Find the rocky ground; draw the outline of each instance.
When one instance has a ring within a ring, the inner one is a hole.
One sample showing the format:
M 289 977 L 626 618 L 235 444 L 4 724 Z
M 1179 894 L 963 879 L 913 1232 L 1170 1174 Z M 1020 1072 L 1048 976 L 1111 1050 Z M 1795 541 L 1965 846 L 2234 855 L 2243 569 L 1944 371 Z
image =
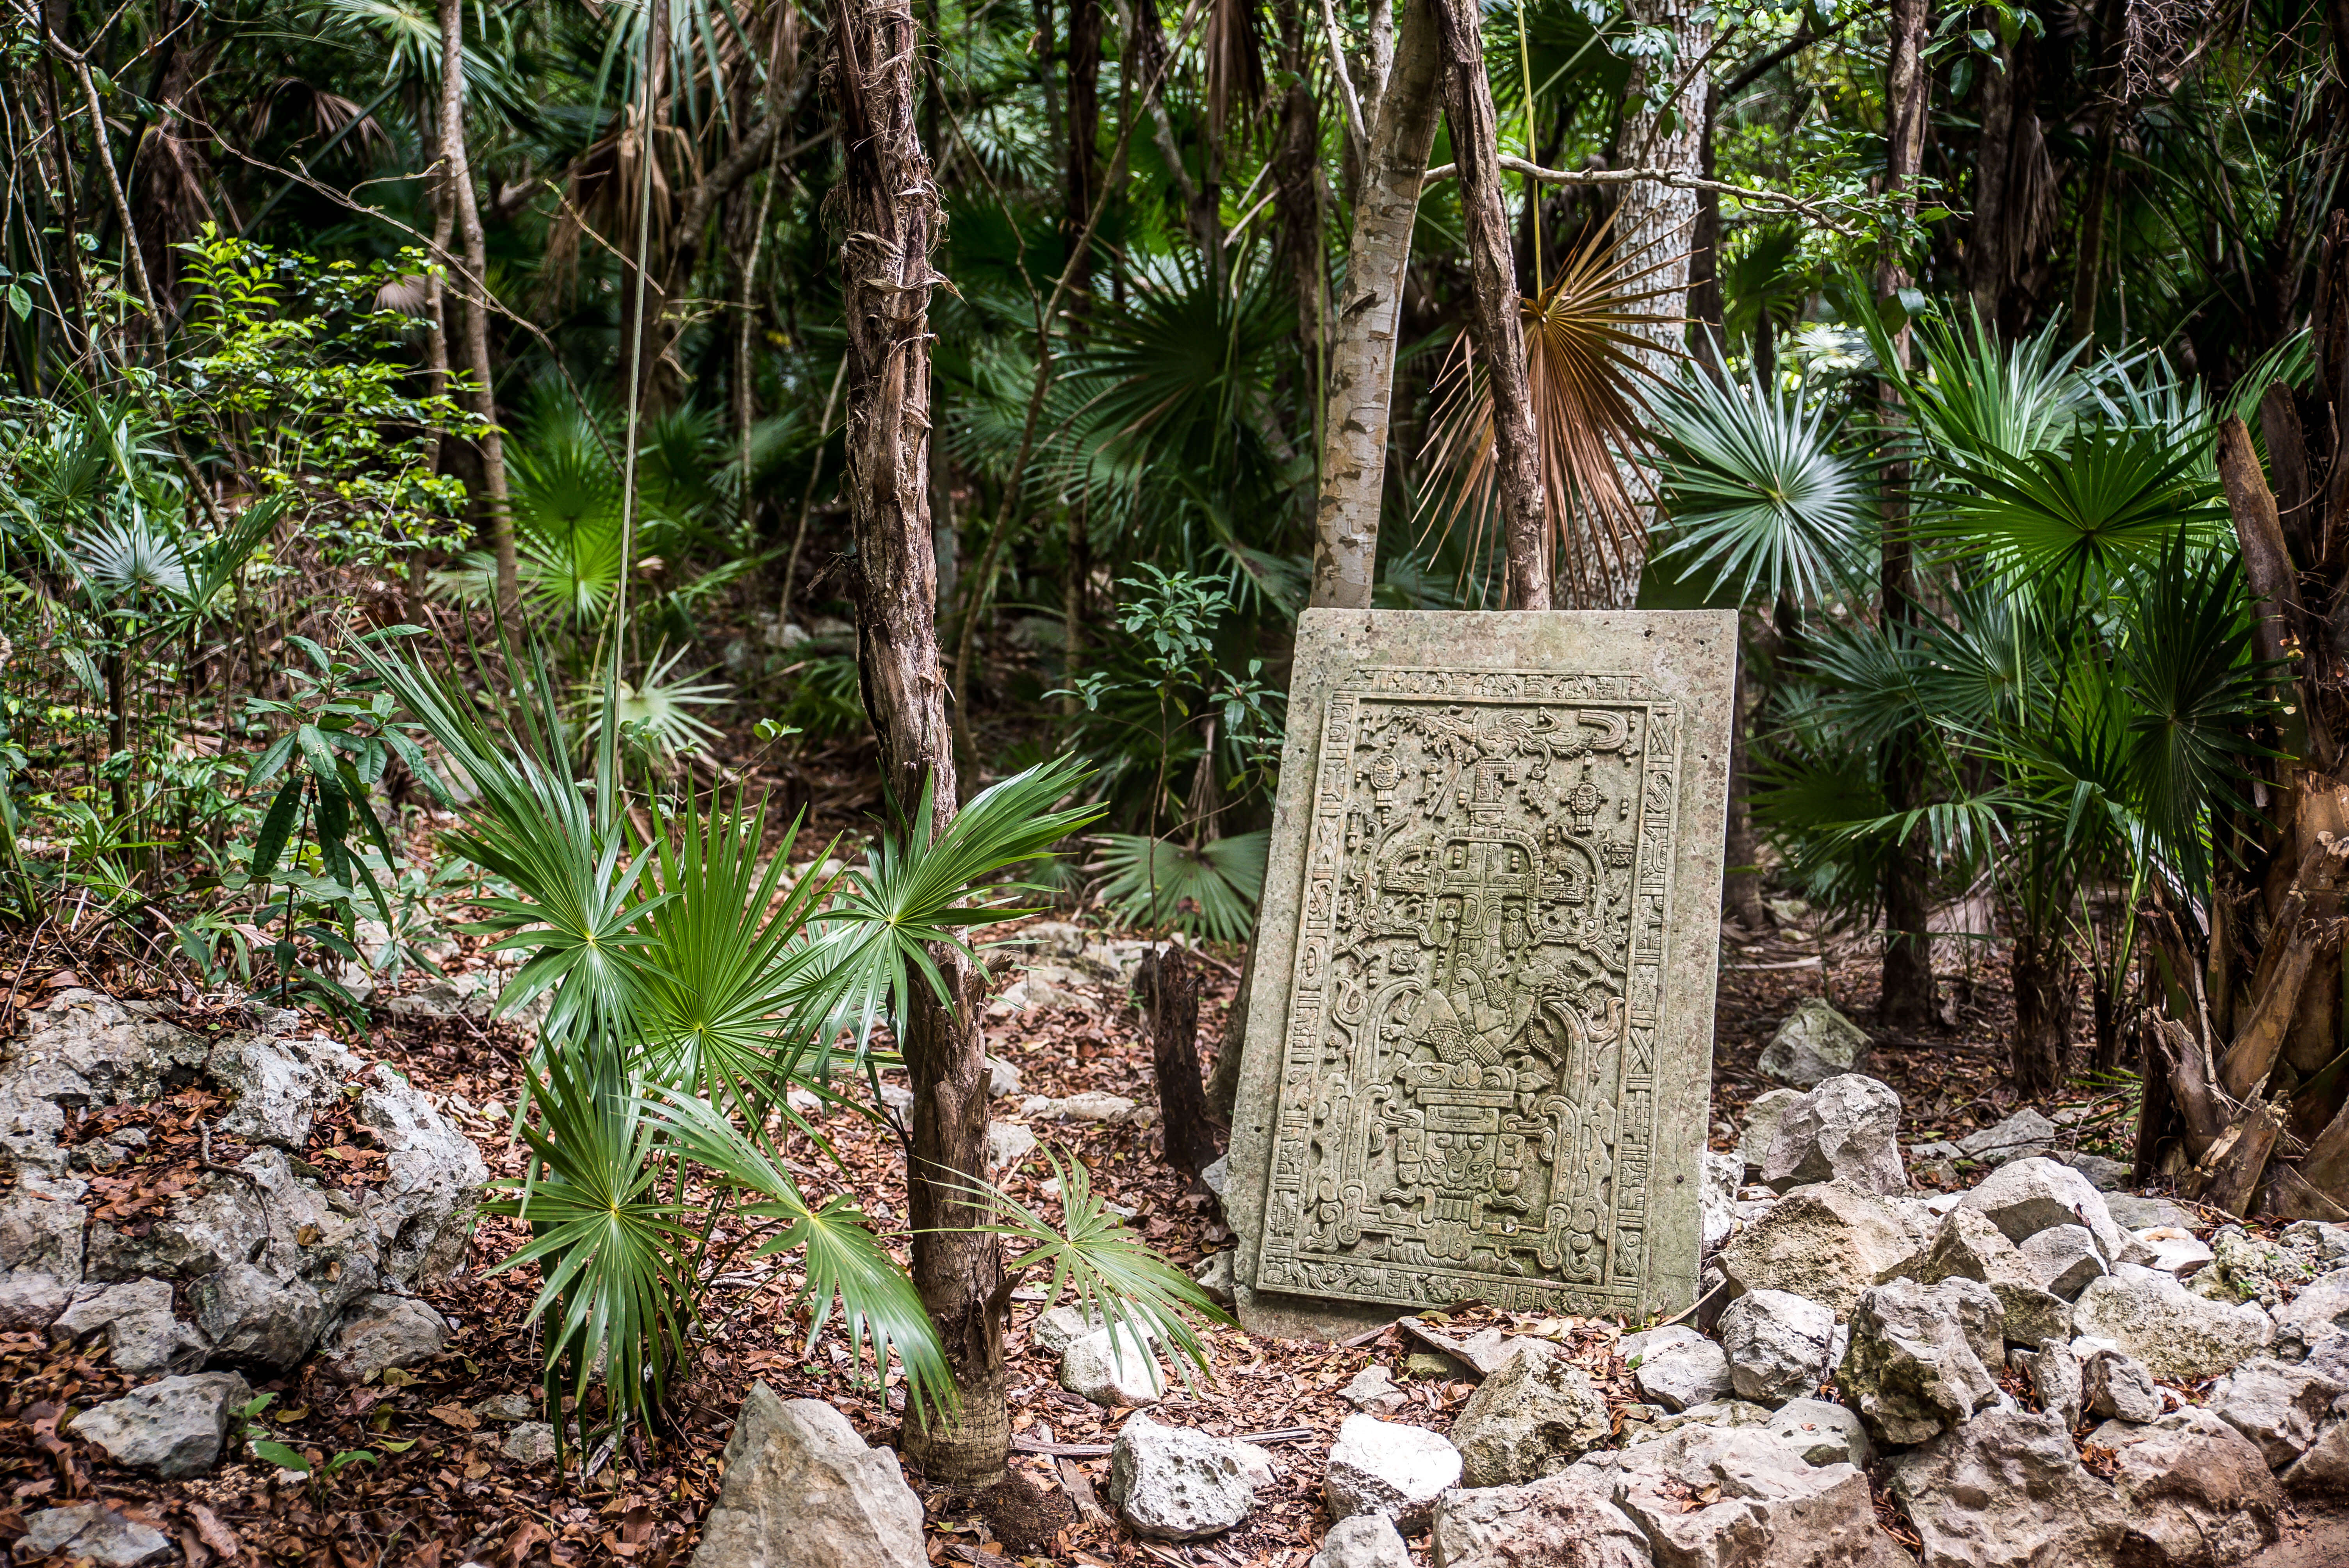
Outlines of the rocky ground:
M 488 1272 L 517 1240 L 506 1221 L 464 1222 L 467 1192 L 521 1164 L 505 1135 L 521 1037 L 485 1016 L 497 977 L 479 954 L 437 949 L 447 977 L 389 983 L 365 1033 L 316 1014 L 213 998 L 110 996 L 68 975 L 19 966 L 15 1031 L 0 1075 L 0 1534 L 19 1562 L 528 1564 L 679 1562 L 709 1536 L 705 1567 L 835 1537 L 844 1561 L 1395 1564 L 2209 1563 L 2330 1561 L 2325 1514 L 2349 1469 L 2349 1232 L 2240 1226 L 2165 1201 L 2119 1193 L 2127 1089 L 2025 1108 L 1999 1094 L 2002 1020 L 1961 979 L 1951 1028 L 1920 1042 L 1868 1042 L 1816 998 L 1865 1018 L 1872 962 L 1857 945 L 1795 928 L 1723 944 L 1705 1307 L 1670 1326 L 1470 1312 L 1400 1323 L 1351 1346 L 1283 1345 L 1216 1327 L 1207 1377 L 1154 1388 L 1141 1355 L 1021 1286 L 1010 1342 L 1018 1490 L 976 1503 L 906 1482 L 889 1451 L 903 1394 L 860 1378 L 833 1335 L 808 1348 L 790 1273 L 740 1268 L 712 1285 L 702 1357 L 666 1431 L 557 1461 L 526 1313 L 536 1278 Z M 1211 1201 L 1159 1158 L 1149 1052 L 1125 990 L 1143 947 L 1065 921 L 1011 930 L 987 1018 L 1008 1191 L 1049 1213 L 1058 1200 L 1048 1150 L 1075 1158 L 1151 1243 L 1210 1280 L 1230 1240 Z M 842 1167 L 810 1144 L 791 1150 L 813 1194 L 849 1190 L 885 1223 L 904 1214 L 895 1139 L 837 1110 L 820 1119 Z M 1213 955 L 1202 1038 L 1213 1045 L 1236 974 Z

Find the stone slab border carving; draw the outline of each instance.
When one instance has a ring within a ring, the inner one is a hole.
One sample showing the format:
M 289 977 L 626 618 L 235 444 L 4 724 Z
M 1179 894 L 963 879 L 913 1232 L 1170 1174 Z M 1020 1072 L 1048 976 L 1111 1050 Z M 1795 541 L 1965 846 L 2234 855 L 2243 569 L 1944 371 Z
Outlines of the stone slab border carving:
M 1423 613 L 1309 610 L 1300 622 L 1231 1152 L 1236 1296 L 1249 1328 L 1279 1336 L 1337 1337 L 1402 1313 L 1478 1299 L 1515 1309 L 1638 1317 L 1685 1308 L 1696 1289 L 1736 624 L 1733 612 Z

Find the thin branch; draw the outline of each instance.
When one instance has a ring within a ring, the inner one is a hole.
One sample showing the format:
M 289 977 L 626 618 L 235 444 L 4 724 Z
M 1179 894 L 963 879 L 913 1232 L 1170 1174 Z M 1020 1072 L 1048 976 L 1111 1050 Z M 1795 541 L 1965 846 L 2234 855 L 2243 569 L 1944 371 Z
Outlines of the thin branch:
M 1675 188 L 1717 191 L 1751 204 L 1803 216 L 1846 238 L 1860 238 L 1859 232 L 1827 215 L 1819 203 L 1783 192 L 1754 189 L 1697 177 L 1680 170 L 1666 168 L 1566 170 L 1543 167 L 1505 153 L 1497 159 L 1501 167 L 1547 184 L 1568 186 L 1599 186 L 1653 182 Z M 1423 182 L 1429 185 L 1455 175 L 1457 164 L 1446 164 L 1427 170 Z
M 1723 85 L 1721 89 L 1723 101 L 1731 99 L 1763 76 L 1816 42 L 1822 36 L 1805 26 L 1800 28 L 1786 41 L 1763 54 Z

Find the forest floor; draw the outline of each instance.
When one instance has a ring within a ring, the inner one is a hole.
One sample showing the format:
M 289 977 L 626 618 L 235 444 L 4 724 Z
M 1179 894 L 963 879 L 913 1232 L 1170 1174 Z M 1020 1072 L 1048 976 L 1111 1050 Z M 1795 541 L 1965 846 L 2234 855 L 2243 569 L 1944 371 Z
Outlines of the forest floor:
M 739 1268 L 709 1294 L 699 1365 L 675 1392 L 670 1430 L 555 1465 L 518 1463 L 500 1451 L 508 1420 L 476 1412 L 484 1400 L 509 1395 L 513 1419 L 538 1417 L 539 1338 L 527 1320 L 536 1271 L 488 1272 L 518 1243 L 512 1222 L 483 1219 L 465 1273 L 430 1298 L 457 1326 L 443 1355 L 421 1367 L 357 1389 L 328 1381 L 313 1367 L 255 1387 L 276 1395 L 269 1420 L 320 1466 L 352 1449 L 375 1456 L 305 1484 L 247 1459 L 191 1481 L 160 1484 L 113 1467 L 87 1446 L 55 1435 L 60 1417 L 126 1387 L 108 1363 L 26 1333 L 0 1338 L 0 1539 L 14 1538 L 28 1511 L 95 1496 L 175 1534 L 191 1568 L 228 1560 L 347 1568 L 683 1563 L 697 1542 L 737 1408 L 752 1382 L 836 1405 L 871 1442 L 893 1442 L 904 1396 L 855 1377 L 835 1327 L 808 1349 L 795 1274 Z M 1309 1435 L 1273 1445 L 1279 1479 L 1239 1531 L 1181 1546 L 1140 1541 L 1092 1507 L 1107 1493 L 1106 1446 L 1127 1412 L 1096 1408 L 1058 1387 L 1056 1359 L 1029 1346 L 1028 1323 L 1048 1305 L 1032 1280 L 1017 1293 L 1009 1345 L 1017 1468 L 1034 1486 L 1026 1511 L 924 1488 L 934 1562 L 1303 1566 L 1329 1522 L 1320 1498 L 1321 1460 L 1349 1409 L 1338 1390 L 1373 1359 L 1402 1367 L 1411 1347 L 1395 1330 L 1353 1347 L 1272 1342 L 1222 1326 L 1209 1333 L 1213 1373 L 1158 1407 L 1164 1418 L 1230 1436 L 1299 1428 Z M 1863 1022 L 1874 1006 L 1875 962 L 1867 937 L 1821 935 L 1791 925 L 1752 940 L 1723 933 L 1710 1143 L 1731 1150 L 1744 1107 L 1769 1084 L 1754 1067 L 1762 1045 L 1796 1001 L 1822 993 Z M 2017 1109 L 2004 1089 L 2005 989 L 1987 952 L 1971 978 L 1954 976 L 1955 1026 L 1912 1043 L 1880 1047 L 1869 1069 L 1902 1094 L 1904 1141 L 1958 1138 Z M 999 999 L 986 1013 L 987 1048 L 1020 1068 L 1025 1095 L 1106 1090 L 1155 1108 L 1151 1050 L 1123 985 L 1111 982 L 1057 994 L 1054 1006 L 1022 1014 Z M 364 1032 L 322 1014 L 313 1021 L 369 1059 L 388 1061 L 443 1104 L 500 1176 L 520 1173 L 522 1150 L 505 1132 L 523 1044 L 512 1025 L 386 1020 Z M 1208 1197 L 1163 1161 L 1154 1127 L 1069 1122 L 1032 1130 L 1084 1164 L 1104 1198 L 1134 1212 L 1141 1234 L 1185 1270 L 1232 1241 Z M 840 1164 L 794 1133 L 792 1165 L 814 1198 L 849 1190 L 883 1225 L 904 1223 L 903 1156 L 893 1134 L 845 1110 L 822 1119 Z M 1619 1406 L 1637 1398 L 1614 1343 L 1631 1324 L 1476 1311 L 1454 1315 L 1459 1328 L 1492 1323 L 1562 1340 Z M 172 1150 L 193 1170 L 199 1107 L 165 1100 L 150 1130 L 164 1157 L 129 1203 L 165 1202 Z M 2071 1101 L 2093 1111 L 2065 1131 L 2120 1156 L 2133 1107 L 2081 1091 Z M 1237 977 L 1233 954 L 1208 954 L 1200 1033 L 1203 1056 L 1213 1053 Z M 1473 1385 L 1437 1379 L 1406 1382 L 1413 1402 L 1392 1418 L 1446 1426 Z M 1050 1216 L 1058 1212 L 1040 1150 L 1004 1181 L 1009 1193 Z M 329 1119 L 312 1156 L 363 1170 L 373 1150 Z M 11 1006 L 36 1006 L 56 976 L 19 965 Z M 233 1026 L 224 1009 L 195 1000 L 181 1021 L 192 1027 Z M 992 962 L 996 994 L 1019 976 L 1019 948 Z

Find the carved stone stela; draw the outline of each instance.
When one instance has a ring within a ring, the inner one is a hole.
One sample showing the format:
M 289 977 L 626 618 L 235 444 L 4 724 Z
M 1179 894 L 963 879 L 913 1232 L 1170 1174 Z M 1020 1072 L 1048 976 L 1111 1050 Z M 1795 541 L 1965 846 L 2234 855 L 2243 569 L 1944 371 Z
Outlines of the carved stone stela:
M 1254 1284 L 1257 1290 L 1330 1299 L 1430 1305 L 1470 1298 L 1519 1309 L 1636 1314 L 1650 1281 L 1649 1205 L 1658 1130 L 1656 1056 L 1675 861 L 1681 707 L 1641 676 L 1371 667 L 1351 670 L 1314 716 L 1319 740 Z

